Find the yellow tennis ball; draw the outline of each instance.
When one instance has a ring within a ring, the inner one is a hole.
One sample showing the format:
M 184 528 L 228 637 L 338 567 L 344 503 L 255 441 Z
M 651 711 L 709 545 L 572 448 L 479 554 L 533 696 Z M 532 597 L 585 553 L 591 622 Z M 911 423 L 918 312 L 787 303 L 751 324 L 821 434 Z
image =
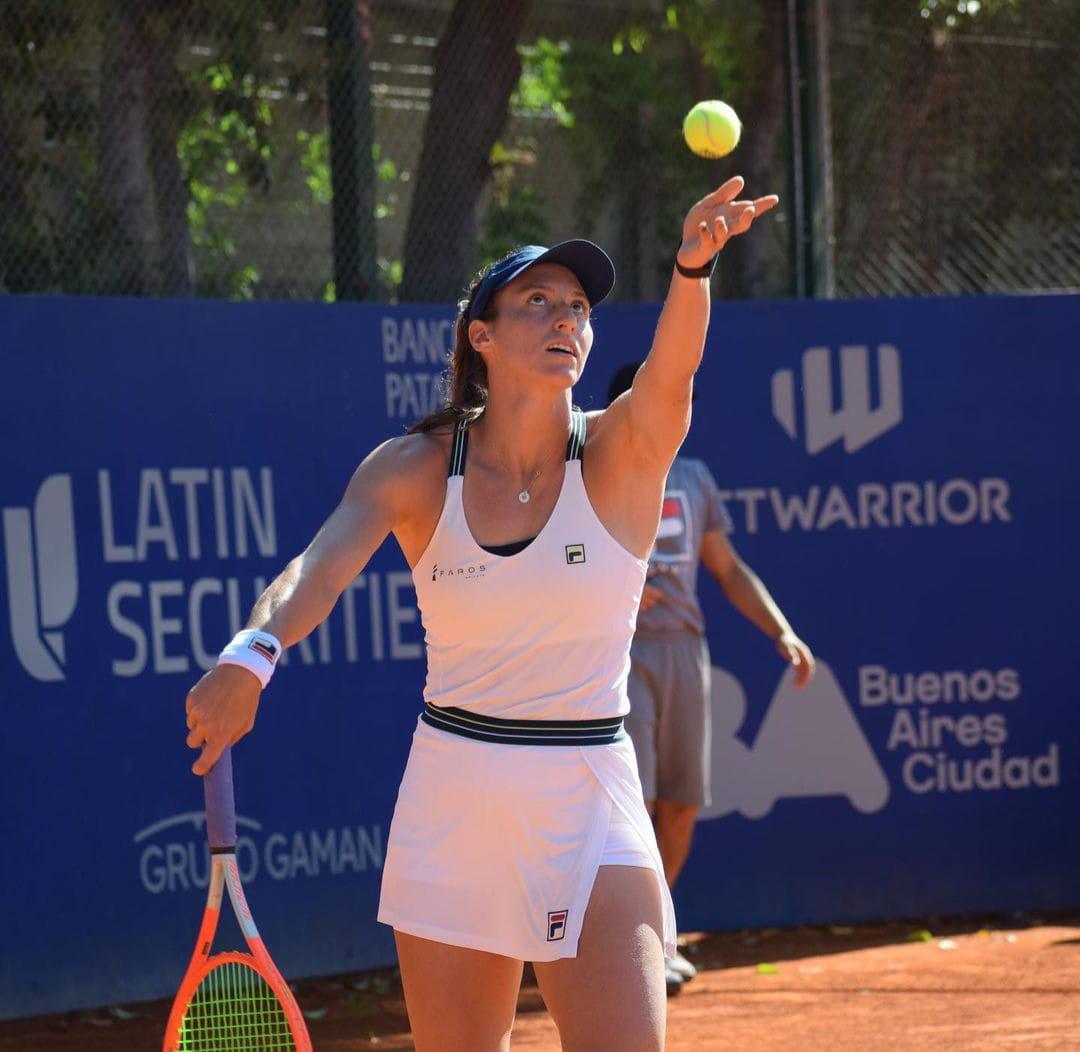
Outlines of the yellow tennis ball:
M 719 158 L 725 156 L 735 149 L 739 141 L 742 127 L 739 117 L 731 106 L 720 100 L 708 100 L 697 103 L 689 112 L 684 120 L 683 131 L 686 142 L 694 153 L 705 158 Z

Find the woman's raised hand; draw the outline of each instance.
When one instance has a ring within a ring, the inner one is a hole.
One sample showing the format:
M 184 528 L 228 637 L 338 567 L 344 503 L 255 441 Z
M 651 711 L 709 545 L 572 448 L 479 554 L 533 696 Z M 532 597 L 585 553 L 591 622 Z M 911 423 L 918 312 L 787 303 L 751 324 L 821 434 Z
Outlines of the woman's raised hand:
M 754 220 L 773 208 L 779 201 L 778 195 L 773 194 L 751 200 L 737 198 L 744 186 L 743 177 L 735 176 L 692 206 L 684 222 L 681 244 L 677 254 L 678 263 L 690 270 L 708 265 L 713 256 L 721 250 L 729 239 L 749 230 Z

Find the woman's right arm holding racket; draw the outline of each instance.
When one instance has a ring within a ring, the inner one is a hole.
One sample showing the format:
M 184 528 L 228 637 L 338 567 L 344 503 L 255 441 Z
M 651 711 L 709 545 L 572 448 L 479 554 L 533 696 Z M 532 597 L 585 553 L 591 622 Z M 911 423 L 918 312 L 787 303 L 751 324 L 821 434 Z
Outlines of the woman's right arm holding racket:
M 303 553 L 293 559 L 258 599 L 245 627 L 263 630 L 275 636 L 285 649 L 306 637 L 329 615 L 342 592 L 363 568 L 391 531 L 397 531 L 426 510 L 417 503 L 418 479 L 437 468 L 440 475 L 445 473 L 445 459 L 440 460 L 437 443 L 426 435 L 411 435 L 386 442 L 371 453 L 356 470 L 340 502 Z M 203 750 L 193 766 L 195 775 L 205 775 L 227 747 L 252 730 L 262 687 L 254 673 L 236 665 L 222 664 L 208 671 L 186 696 L 188 747 Z

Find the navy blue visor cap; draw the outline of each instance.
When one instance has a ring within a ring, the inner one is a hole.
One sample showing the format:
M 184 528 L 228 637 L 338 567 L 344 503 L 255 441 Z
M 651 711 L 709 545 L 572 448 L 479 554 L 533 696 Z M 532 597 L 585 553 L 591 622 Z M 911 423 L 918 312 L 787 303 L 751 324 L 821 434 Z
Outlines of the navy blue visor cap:
M 533 265 L 546 262 L 564 266 L 576 276 L 591 306 L 595 307 L 610 293 L 615 281 L 615 268 L 609 256 L 595 243 L 582 239 L 572 239 L 558 244 L 550 248 L 534 245 L 525 246 L 494 265 L 483 279 L 474 296 L 468 312 L 468 321 L 481 317 L 495 292 L 516 278 Z

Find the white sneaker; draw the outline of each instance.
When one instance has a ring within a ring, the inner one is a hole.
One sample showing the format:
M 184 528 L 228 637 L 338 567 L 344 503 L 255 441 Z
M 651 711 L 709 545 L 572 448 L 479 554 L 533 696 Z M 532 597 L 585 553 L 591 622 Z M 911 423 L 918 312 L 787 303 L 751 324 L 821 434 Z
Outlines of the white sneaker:
M 696 976 L 698 970 L 687 958 L 677 951 L 675 956 L 671 961 L 667 962 L 670 968 L 680 975 L 684 981 L 688 981 Z

